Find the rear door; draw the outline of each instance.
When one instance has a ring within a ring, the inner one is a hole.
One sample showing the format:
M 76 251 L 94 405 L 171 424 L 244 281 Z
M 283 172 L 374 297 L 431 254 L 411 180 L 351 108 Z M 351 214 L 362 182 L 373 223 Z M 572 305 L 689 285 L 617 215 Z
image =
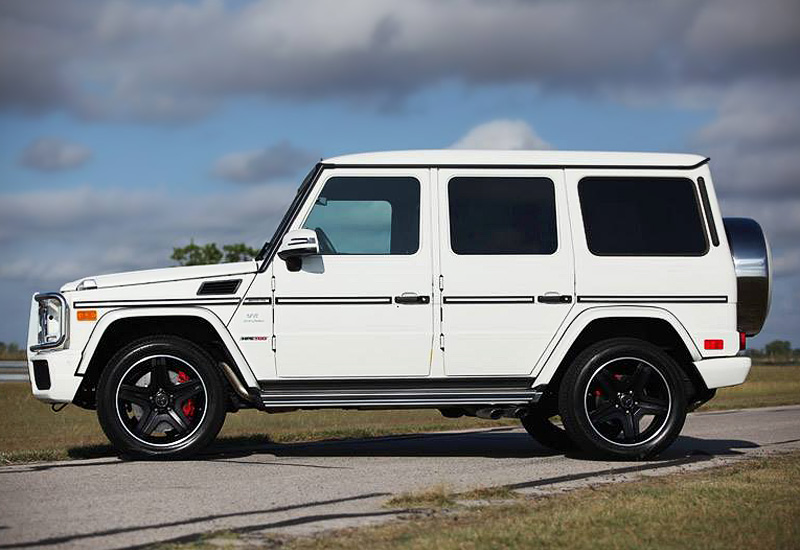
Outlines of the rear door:
M 470 169 L 443 169 L 438 172 L 442 331 L 445 371 L 448 376 L 481 375 L 518 375 L 530 373 L 574 303 L 573 255 L 562 170 Z

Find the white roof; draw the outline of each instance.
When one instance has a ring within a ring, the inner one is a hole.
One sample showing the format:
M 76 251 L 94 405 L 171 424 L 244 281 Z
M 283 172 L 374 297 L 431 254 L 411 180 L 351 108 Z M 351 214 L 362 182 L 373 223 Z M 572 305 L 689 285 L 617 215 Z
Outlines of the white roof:
M 417 150 L 372 152 L 338 156 L 322 160 L 324 164 L 345 165 L 416 165 L 427 166 L 482 165 L 580 166 L 625 166 L 692 167 L 706 161 L 706 157 L 693 154 L 628 152 L 568 151 L 546 150 L 469 150 L 446 149 L 442 150 Z

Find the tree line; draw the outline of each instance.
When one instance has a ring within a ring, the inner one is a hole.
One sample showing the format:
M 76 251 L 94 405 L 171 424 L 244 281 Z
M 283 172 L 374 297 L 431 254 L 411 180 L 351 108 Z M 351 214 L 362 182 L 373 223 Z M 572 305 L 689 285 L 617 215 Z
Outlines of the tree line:
M 754 363 L 759 364 L 769 364 L 773 365 L 792 364 L 800 364 L 800 349 L 793 349 L 790 341 L 784 340 L 775 340 L 765 345 L 763 349 L 746 349 L 745 354 L 751 357 Z
M 5 360 L 14 359 L 24 359 L 25 354 L 24 350 L 21 350 L 18 344 L 14 342 L 8 343 L 0 341 L 0 359 L 7 359 Z
M 248 246 L 244 243 L 238 243 L 223 245 L 221 249 L 214 242 L 201 245 L 195 244 L 192 238 L 189 244 L 183 247 L 174 247 L 171 259 L 177 261 L 180 266 L 187 266 L 202 265 L 237 262 L 245 261 L 254 259 L 260 250 Z

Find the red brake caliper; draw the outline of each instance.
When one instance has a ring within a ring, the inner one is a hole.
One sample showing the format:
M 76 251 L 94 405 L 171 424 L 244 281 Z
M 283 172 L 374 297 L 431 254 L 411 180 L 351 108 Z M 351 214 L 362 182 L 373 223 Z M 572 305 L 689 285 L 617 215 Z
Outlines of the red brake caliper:
M 192 418 L 195 412 L 195 406 L 194 399 L 190 398 L 183 404 L 182 409 L 184 415 L 188 418 Z M 178 384 L 182 384 L 190 380 L 189 376 L 183 371 L 177 371 L 177 380 Z

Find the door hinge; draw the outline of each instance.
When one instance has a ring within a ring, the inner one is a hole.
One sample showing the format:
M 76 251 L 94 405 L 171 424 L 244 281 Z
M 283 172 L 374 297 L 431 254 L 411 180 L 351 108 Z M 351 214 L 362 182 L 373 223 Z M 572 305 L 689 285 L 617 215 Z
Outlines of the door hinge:
M 439 290 L 442 291 L 444 290 L 444 279 L 443 275 L 440 275 L 439 278 Z
M 440 334 L 439 345 L 440 343 L 440 348 L 443 352 L 445 348 L 445 338 L 444 334 Z
M 271 347 L 273 352 L 277 351 L 276 350 L 276 336 L 274 335 L 272 335 L 271 340 Z
M 276 279 L 274 275 L 271 278 L 271 290 L 274 292 L 276 288 Z

